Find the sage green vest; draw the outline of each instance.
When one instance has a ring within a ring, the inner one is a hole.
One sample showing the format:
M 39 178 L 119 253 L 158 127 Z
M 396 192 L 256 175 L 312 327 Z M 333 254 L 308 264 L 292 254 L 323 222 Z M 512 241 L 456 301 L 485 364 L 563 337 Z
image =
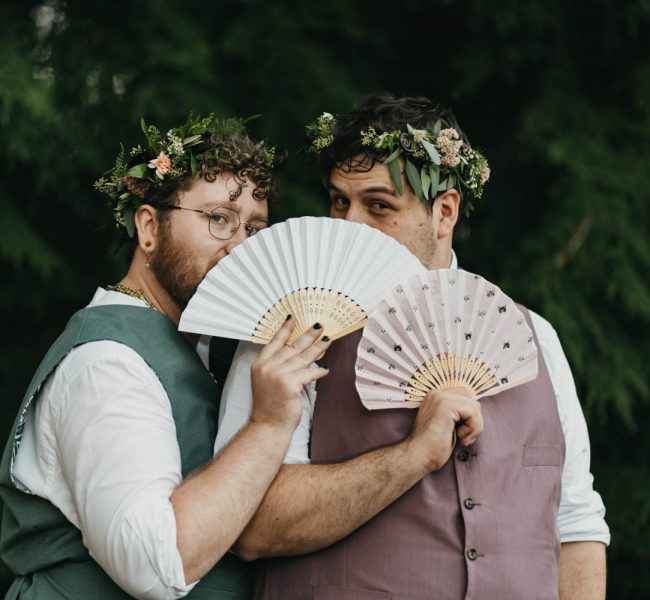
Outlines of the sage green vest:
M 201 362 L 195 351 L 167 317 L 150 309 L 123 305 L 88 307 L 76 313 L 46 355 L 29 385 L 11 432 L 0 466 L 0 496 L 4 503 L 0 536 L 0 556 L 17 577 L 5 598 L 36 599 L 113 600 L 130 598 L 113 582 L 90 556 L 82 541 L 81 532 L 67 520 L 59 510 L 48 501 L 21 489 L 20 483 L 12 480 L 10 471 L 22 433 L 27 413 L 45 381 L 65 356 L 75 347 L 91 341 L 112 340 L 130 347 L 142 357 L 158 376 L 169 398 L 176 429 L 184 478 L 211 459 L 216 435 L 219 389 Z M 192 599 L 241 600 L 250 598 L 252 582 L 251 566 L 228 553 L 199 583 L 187 597 Z

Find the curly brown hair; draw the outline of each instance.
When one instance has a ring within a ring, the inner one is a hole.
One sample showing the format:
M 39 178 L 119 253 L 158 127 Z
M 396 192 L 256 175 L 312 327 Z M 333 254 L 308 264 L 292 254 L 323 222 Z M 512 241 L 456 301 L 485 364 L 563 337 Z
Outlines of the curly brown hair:
M 258 200 L 275 201 L 279 194 L 272 176 L 272 170 L 281 164 L 285 159 L 284 155 L 276 157 L 272 165 L 269 165 L 267 151 L 264 142 L 255 143 L 246 133 L 237 133 L 226 137 L 208 136 L 202 142 L 209 151 L 205 151 L 199 159 L 199 168 L 193 176 L 189 171 L 166 179 L 163 185 L 151 186 L 143 195 L 143 199 L 154 204 L 178 204 L 180 192 L 189 190 L 197 176 L 213 183 L 221 173 L 232 173 L 238 185 L 230 194 L 230 198 L 233 202 L 240 196 L 247 179 L 255 185 L 253 197 Z M 135 156 L 129 161 L 135 164 L 149 157 Z M 168 213 L 164 210 L 160 216 Z M 197 153 L 202 148 L 196 148 Z

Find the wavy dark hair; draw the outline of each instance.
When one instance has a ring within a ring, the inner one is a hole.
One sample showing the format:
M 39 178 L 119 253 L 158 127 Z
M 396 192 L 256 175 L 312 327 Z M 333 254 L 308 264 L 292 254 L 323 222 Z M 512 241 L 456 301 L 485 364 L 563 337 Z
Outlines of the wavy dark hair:
M 443 128 L 453 128 L 457 130 L 461 139 L 469 146 L 469 141 L 459 126 L 456 119 L 450 110 L 422 96 L 408 96 L 400 97 L 382 91 L 365 96 L 347 113 L 336 115 L 332 144 L 318 153 L 317 160 L 323 170 L 326 180 L 334 167 L 349 172 L 366 172 L 373 168 L 377 161 L 386 158 L 386 153 L 362 145 L 360 132 L 372 126 L 378 134 L 395 130 L 406 131 L 408 124 L 417 129 L 431 127 L 440 120 Z M 454 186 L 463 199 L 462 186 Z M 435 199 L 435 197 L 427 202 L 429 210 Z

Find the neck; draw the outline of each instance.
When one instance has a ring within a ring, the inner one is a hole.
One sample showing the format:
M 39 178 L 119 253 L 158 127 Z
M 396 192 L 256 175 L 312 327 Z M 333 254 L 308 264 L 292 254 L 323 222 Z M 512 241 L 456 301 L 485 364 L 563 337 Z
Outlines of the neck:
M 144 255 L 138 249 L 135 253 L 127 274 L 119 283 L 134 289 L 142 291 L 152 305 L 160 312 L 164 314 L 172 320 L 176 326 L 179 323 L 182 310 L 160 284 L 151 269 L 146 267 Z
M 424 266 L 429 270 L 442 269 L 447 269 L 450 267 L 452 258 L 451 250 L 451 246 L 443 245 L 439 245 L 434 251 L 432 255 L 425 261 L 423 261 Z

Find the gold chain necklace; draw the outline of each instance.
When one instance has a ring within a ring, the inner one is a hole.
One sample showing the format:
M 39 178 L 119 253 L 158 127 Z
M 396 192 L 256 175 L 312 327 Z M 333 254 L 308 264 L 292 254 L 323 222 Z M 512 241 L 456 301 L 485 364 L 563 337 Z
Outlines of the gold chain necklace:
M 138 290 L 121 284 L 116 284 L 118 285 L 107 286 L 106 290 L 119 292 L 138 299 L 146 303 L 148 307 L 158 312 L 158 310 L 151 302 L 142 290 Z

